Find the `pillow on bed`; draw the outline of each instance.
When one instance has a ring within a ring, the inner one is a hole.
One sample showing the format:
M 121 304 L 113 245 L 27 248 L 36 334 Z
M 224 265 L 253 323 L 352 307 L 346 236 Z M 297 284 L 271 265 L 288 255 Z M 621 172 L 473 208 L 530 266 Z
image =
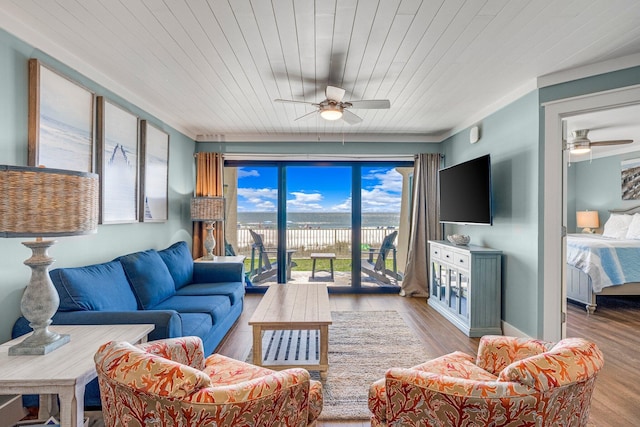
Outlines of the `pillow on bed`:
M 606 237 L 621 239 L 627 238 L 627 233 L 631 222 L 633 218 L 633 215 L 621 214 L 614 214 L 612 213 L 609 218 L 606 222 L 604 226 L 603 232 L 603 236 Z
M 626 236 L 627 239 L 640 239 L 640 214 L 636 212 L 632 217 Z

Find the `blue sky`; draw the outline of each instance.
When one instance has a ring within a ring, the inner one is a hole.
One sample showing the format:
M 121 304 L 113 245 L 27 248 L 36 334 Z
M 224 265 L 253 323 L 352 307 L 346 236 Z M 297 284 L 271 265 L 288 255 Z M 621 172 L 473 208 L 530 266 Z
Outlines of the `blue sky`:
M 351 212 L 351 167 L 324 167 L 296 166 L 287 168 L 287 208 L 289 212 Z M 275 212 L 277 200 L 277 167 L 243 167 L 238 169 L 238 212 Z M 402 184 L 402 176 L 391 167 L 362 167 L 362 212 L 398 212 L 400 207 Z

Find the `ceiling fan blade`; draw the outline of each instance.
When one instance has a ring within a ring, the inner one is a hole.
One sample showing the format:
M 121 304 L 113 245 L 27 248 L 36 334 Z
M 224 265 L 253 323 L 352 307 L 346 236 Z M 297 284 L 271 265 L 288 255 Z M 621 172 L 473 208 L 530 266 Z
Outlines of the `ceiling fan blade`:
M 361 118 L 355 114 L 345 109 L 343 112 L 342 120 L 351 125 L 356 124 L 362 122 L 362 118 Z
M 344 97 L 345 91 L 344 89 L 332 86 L 327 86 L 325 92 L 326 97 L 328 100 L 332 100 L 337 102 L 341 102 L 343 97 Z
M 379 100 L 369 100 L 351 101 L 347 101 L 351 104 L 352 108 L 361 109 L 390 109 L 390 101 L 381 99 Z
M 274 99 L 274 102 L 289 103 L 298 103 L 312 105 L 318 106 L 315 103 L 306 101 L 291 100 L 279 99 Z
M 633 140 L 609 140 L 605 141 L 593 141 L 589 144 L 592 146 L 600 146 L 619 145 L 633 143 Z
M 317 112 L 318 114 L 318 110 L 314 110 L 314 111 L 307 113 L 293 120 L 295 121 L 307 119 L 316 114 Z

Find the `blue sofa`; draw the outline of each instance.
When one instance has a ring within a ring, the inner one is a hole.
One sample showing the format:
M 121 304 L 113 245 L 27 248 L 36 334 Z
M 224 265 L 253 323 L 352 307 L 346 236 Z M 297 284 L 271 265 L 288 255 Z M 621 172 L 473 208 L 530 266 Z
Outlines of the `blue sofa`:
M 207 356 L 212 353 L 242 313 L 245 292 L 243 264 L 195 263 L 186 242 L 178 242 L 166 249 L 158 251 L 152 249 L 121 256 L 110 262 L 75 268 L 61 268 L 50 271 L 50 275 L 60 297 L 60 305 L 52 320 L 54 324 L 154 324 L 155 328 L 148 336 L 149 340 L 186 336 L 197 336 L 202 339 Z M 95 379 L 87 386 L 85 394 L 85 406 L 92 407 L 101 406 L 97 383 Z M 16 337 L 31 331 L 27 320 L 21 317 L 14 324 L 12 335 Z M 25 406 L 37 406 L 37 401 L 25 399 Z

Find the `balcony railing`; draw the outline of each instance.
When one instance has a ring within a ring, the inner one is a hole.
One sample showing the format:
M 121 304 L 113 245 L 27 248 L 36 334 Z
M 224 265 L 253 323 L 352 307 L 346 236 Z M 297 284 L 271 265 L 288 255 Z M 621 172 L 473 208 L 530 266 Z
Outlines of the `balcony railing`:
M 336 228 L 332 229 L 287 229 L 286 236 L 287 240 L 286 245 L 288 249 L 296 249 L 295 257 L 308 257 L 311 252 L 334 252 L 338 258 L 351 258 L 351 228 Z M 361 244 L 365 247 L 380 247 L 386 235 L 395 230 L 393 228 L 362 228 Z M 251 253 L 251 245 L 254 243 L 248 228 L 239 228 L 238 233 L 238 252 L 249 257 Z M 263 241 L 266 247 L 277 247 L 277 228 L 252 228 L 253 231 L 263 236 Z

